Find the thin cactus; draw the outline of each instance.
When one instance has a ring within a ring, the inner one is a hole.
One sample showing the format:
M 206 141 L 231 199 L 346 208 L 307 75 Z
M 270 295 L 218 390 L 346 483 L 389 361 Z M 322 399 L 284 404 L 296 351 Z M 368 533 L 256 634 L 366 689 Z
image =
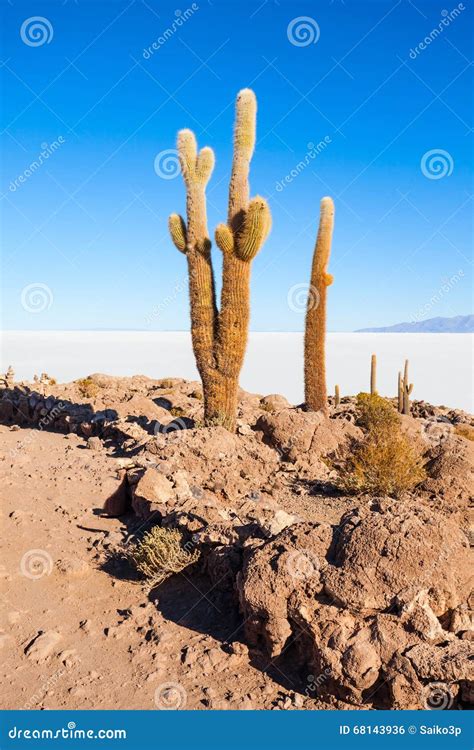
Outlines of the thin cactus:
M 398 373 L 398 385 L 397 383 L 398 389 L 397 388 L 398 397 L 398 412 L 401 413 L 403 412 L 403 380 L 402 375 L 400 370 Z
M 408 369 L 409 361 L 406 359 L 404 368 L 403 387 L 403 414 L 408 416 L 411 412 L 410 405 L 410 396 L 413 389 L 413 383 L 409 384 Z
M 372 353 L 371 360 L 370 385 L 370 391 L 371 395 L 375 395 L 377 393 L 376 384 L 376 368 L 377 364 L 376 355 Z
M 255 143 L 256 119 L 256 97 L 250 89 L 244 89 L 238 95 L 236 105 L 236 120 L 234 138 L 234 154 L 229 193 L 228 222 L 217 226 L 215 240 L 223 254 L 223 278 L 220 311 L 217 307 L 212 263 L 210 254 L 211 244 L 207 227 L 205 189 L 214 165 L 214 155 L 211 149 L 205 148 L 198 153 L 194 135 L 188 129 L 178 134 L 178 151 L 187 193 L 187 225 L 177 213 L 171 216 L 169 222 L 170 233 L 176 248 L 187 255 L 189 275 L 192 342 L 197 365 L 203 384 L 205 420 L 206 425 L 220 424 L 233 432 L 236 419 L 239 375 L 243 363 L 247 342 L 250 311 L 250 272 L 251 262 L 265 241 L 271 226 L 271 215 L 266 201 L 262 197 L 249 198 L 249 169 Z
M 335 387 L 335 396 L 334 403 L 335 407 L 338 407 L 340 404 L 340 392 L 339 385 L 336 384 Z
M 305 335 L 305 402 L 308 409 L 314 411 L 328 412 L 325 360 L 326 306 L 327 288 L 333 281 L 332 275 L 327 273 L 327 268 L 329 261 L 334 223 L 334 204 L 331 198 L 326 197 L 321 200 L 319 228 L 313 257 L 310 289 L 306 316 Z

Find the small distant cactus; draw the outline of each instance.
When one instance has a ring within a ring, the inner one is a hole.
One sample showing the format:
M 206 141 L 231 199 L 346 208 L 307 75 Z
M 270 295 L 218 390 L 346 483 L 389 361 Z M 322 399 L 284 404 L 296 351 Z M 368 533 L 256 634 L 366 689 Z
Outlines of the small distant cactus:
M 410 396 L 412 392 L 413 388 L 413 383 L 409 383 L 408 371 L 409 361 L 406 359 L 404 368 L 403 385 L 403 402 L 402 411 L 404 415 L 408 415 L 411 413 L 410 402 Z
M 335 396 L 334 403 L 335 407 L 338 407 L 340 404 L 340 392 L 339 385 L 336 384 L 335 387 Z
M 195 547 L 190 550 L 186 548 L 180 531 L 176 529 L 171 529 L 154 526 L 128 554 L 129 558 L 138 571 L 147 578 L 151 586 L 156 586 L 172 574 L 178 573 L 199 559 L 200 553 Z
M 398 395 L 398 412 L 402 414 L 403 408 L 403 380 L 402 375 L 400 370 L 398 373 L 397 393 Z
M 216 243 L 223 253 L 223 278 L 220 311 L 217 306 L 213 270 L 210 252 L 211 246 L 207 224 L 205 190 L 214 166 L 214 152 L 208 147 L 198 152 L 194 134 L 187 129 L 178 133 L 178 151 L 187 194 L 187 223 L 177 214 L 170 215 L 169 226 L 171 237 L 177 249 L 185 254 L 188 262 L 193 350 L 203 386 L 205 421 L 207 425 L 222 425 L 231 431 L 235 430 L 237 408 L 238 380 L 246 349 L 250 312 L 250 272 L 251 262 L 265 241 L 271 226 L 271 215 L 266 201 L 261 196 L 250 199 L 248 176 L 255 143 L 256 121 L 256 97 L 250 89 L 243 89 L 238 95 L 236 105 L 236 119 L 234 137 L 234 154 L 229 191 L 228 214 L 227 224 L 219 224 L 215 233 Z
M 334 223 L 334 204 L 332 198 L 326 197 L 321 200 L 319 228 L 313 258 L 305 328 L 305 399 L 306 407 L 312 411 L 321 411 L 327 415 L 328 409 L 325 358 L 326 317 L 326 306 L 327 288 L 333 281 L 333 277 L 327 271 L 331 249 L 331 245 Z
M 377 364 L 376 355 L 372 353 L 371 359 L 371 363 L 370 386 L 370 391 L 371 395 L 375 395 L 377 393 L 376 384 L 376 368 Z

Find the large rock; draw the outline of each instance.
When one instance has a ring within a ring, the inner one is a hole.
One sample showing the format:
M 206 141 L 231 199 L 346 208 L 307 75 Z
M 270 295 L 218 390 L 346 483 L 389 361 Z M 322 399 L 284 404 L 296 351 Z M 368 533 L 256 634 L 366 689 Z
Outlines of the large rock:
M 307 412 L 300 409 L 292 408 L 282 410 L 275 413 L 265 413 L 257 421 L 256 428 L 262 431 L 265 441 L 274 448 L 283 460 L 299 464 L 314 464 L 321 458 L 339 449 L 347 447 L 349 442 L 362 436 L 361 430 L 349 422 L 341 420 L 329 419 L 320 412 Z
M 452 633 L 453 611 L 462 612 L 455 627 L 463 632 L 467 619 L 462 604 L 469 590 L 469 562 L 467 538 L 455 523 L 426 509 L 414 508 L 407 502 L 380 499 L 369 507 L 347 512 L 338 528 L 312 523 L 297 524 L 249 551 L 238 585 L 247 638 L 250 644 L 263 650 L 271 657 L 277 657 L 295 639 L 299 663 L 312 673 L 325 676 L 318 684 L 319 692 L 349 702 L 379 707 L 424 708 L 423 688 L 428 680 L 446 682 L 454 697 L 462 686 L 465 695 L 471 676 L 461 664 L 470 643 Z

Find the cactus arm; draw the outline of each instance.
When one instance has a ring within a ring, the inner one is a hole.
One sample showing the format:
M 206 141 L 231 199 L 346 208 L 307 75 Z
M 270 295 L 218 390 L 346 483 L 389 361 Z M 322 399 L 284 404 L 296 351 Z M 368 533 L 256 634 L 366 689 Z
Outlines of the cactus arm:
M 326 310 L 327 287 L 332 283 L 333 277 L 326 272 L 329 261 L 334 223 L 334 204 L 331 198 L 326 197 L 321 200 L 319 228 L 313 258 L 310 287 L 306 317 L 305 332 L 305 400 L 307 408 L 314 411 L 328 412 L 325 361 Z
M 216 243 L 223 253 L 233 253 L 234 249 L 234 238 L 232 232 L 226 224 L 219 224 L 215 231 L 215 239 Z
M 177 214 L 170 215 L 168 224 L 171 238 L 176 248 L 181 252 L 185 253 L 187 242 L 187 232 L 185 223 L 182 217 Z
M 236 252 L 241 260 L 248 261 L 253 259 L 260 249 L 269 233 L 271 226 L 271 217 L 270 210 L 266 201 L 260 197 L 255 197 L 250 202 L 243 223 L 240 236 L 237 245 Z
M 234 131 L 234 154 L 229 191 L 228 224 L 234 231 L 238 231 L 242 220 L 242 213 L 246 211 L 249 203 L 249 178 L 250 162 L 254 151 L 256 131 L 256 113 L 257 107 L 255 93 L 249 89 L 243 89 L 238 94 L 236 104 L 236 117 Z
M 214 154 L 210 148 L 203 148 L 198 155 L 195 135 L 189 130 L 183 130 L 178 133 L 177 145 L 181 168 L 186 190 L 186 207 L 187 225 L 178 214 L 173 214 L 168 221 L 171 237 L 176 247 L 186 255 L 188 265 L 192 344 L 198 370 L 203 379 L 215 363 L 213 347 L 216 328 L 217 312 L 214 277 L 210 252 L 211 244 L 207 225 L 206 188 L 214 166 Z

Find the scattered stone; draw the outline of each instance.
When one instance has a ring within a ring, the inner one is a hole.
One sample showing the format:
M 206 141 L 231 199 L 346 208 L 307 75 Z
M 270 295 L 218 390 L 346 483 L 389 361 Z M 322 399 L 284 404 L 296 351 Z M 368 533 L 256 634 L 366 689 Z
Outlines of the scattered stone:
M 54 631 L 41 632 L 41 630 L 25 649 L 25 655 L 30 659 L 39 663 L 46 661 L 52 654 L 61 640 L 62 640 L 62 636 L 58 633 Z

